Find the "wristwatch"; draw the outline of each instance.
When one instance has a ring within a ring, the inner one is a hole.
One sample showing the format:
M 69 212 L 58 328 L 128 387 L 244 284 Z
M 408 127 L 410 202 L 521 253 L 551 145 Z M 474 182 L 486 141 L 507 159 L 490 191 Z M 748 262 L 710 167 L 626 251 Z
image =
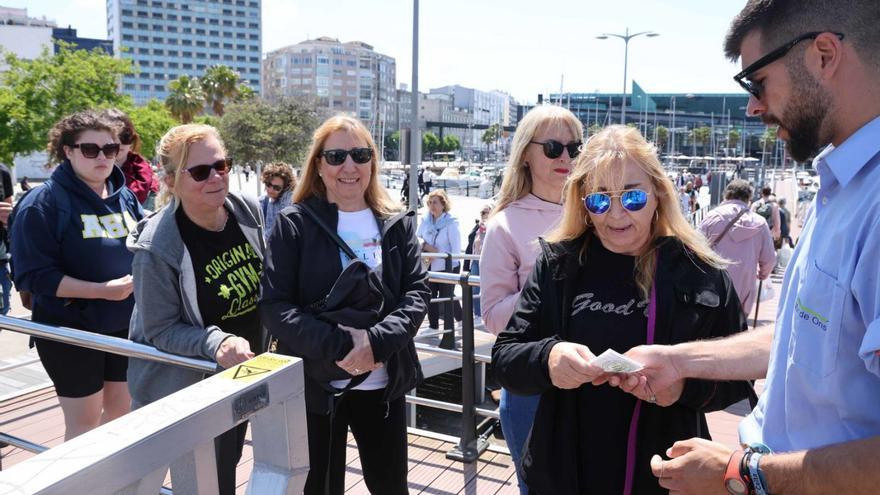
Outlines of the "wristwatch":
M 745 454 L 744 450 L 737 450 L 732 453 L 727 465 L 726 472 L 724 476 L 724 485 L 727 491 L 731 495 L 749 495 L 749 481 L 742 476 L 742 461 Z

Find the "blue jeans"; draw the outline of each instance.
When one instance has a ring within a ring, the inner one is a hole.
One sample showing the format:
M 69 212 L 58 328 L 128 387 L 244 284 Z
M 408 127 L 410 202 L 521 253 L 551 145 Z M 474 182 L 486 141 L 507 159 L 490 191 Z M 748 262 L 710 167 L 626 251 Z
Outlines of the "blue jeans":
M 473 312 L 476 317 L 481 317 L 481 304 L 480 299 L 478 296 L 480 293 L 480 287 L 472 287 L 472 292 L 474 296 L 473 301 Z M 479 276 L 480 272 L 479 267 L 479 261 L 472 261 L 470 267 L 470 274 Z
M 10 295 L 12 288 L 12 283 L 8 269 L 8 262 L 0 265 L 0 288 L 2 288 L 2 308 L 0 308 L 0 314 L 7 315 L 10 310 Z
M 521 495 L 528 495 L 528 488 L 523 481 L 521 474 L 522 467 L 521 462 L 527 438 L 533 423 L 536 411 L 539 403 L 540 395 L 524 396 L 514 394 L 502 388 L 500 406 L 500 415 L 503 433 L 516 469 L 517 479 Z

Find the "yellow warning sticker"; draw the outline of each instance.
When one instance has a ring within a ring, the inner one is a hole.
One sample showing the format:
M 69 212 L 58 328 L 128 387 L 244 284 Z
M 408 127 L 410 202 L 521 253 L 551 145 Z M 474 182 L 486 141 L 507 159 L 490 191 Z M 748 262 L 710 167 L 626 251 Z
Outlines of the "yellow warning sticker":
M 295 358 L 271 353 L 264 353 L 252 359 L 228 369 L 218 375 L 228 379 L 244 382 L 252 382 L 263 377 L 267 374 L 281 368 L 293 360 Z

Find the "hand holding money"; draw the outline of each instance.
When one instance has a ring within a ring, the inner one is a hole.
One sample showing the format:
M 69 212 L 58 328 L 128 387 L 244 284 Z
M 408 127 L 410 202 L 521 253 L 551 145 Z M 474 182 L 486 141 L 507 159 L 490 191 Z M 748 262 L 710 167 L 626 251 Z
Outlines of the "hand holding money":
M 600 368 L 609 373 L 634 373 L 643 369 L 644 367 L 641 363 L 618 353 L 612 349 L 608 349 L 600 355 L 592 360 L 590 364 Z
M 587 346 L 569 342 L 559 342 L 552 347 L 548 359 L 548 372 L 554 386 L 563 389 L 573 389 L 591 381 L 605 373 L 603 369 L 589 364 L 595 357 Z

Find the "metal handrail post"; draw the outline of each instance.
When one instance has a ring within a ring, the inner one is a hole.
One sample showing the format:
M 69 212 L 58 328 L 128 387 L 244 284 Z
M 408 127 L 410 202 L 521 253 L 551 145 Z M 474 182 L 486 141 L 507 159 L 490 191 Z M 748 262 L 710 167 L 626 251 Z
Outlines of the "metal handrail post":
M 459 444 L 446 454 L 447 458 L 472 464 L 488 447 L 488 440 L 477 437 L 476 420 L 475 389 L 474 335 L 472 306 L 473 300 L 469 284 L 469 272 L 461 272 L 460 283 L 463 290 L 462 307 L 462 425 Z
M 455 349 L 454 314 L 454 301 L 451 300 L 442 304 L 444 311 L 444 325 L 443 327 L 446 332 L 441 339 L 439 347 L 446 349 Z M 453 270 L 452 266 L 452 254 L 448 253 L 445 253 L 445 271 L 451 274 Z M 454 297 L 454 286 L 450 286 L 453 287 L 452 294 Z M 441 287 L 448 287 L 445 285 L 441 285 Z

